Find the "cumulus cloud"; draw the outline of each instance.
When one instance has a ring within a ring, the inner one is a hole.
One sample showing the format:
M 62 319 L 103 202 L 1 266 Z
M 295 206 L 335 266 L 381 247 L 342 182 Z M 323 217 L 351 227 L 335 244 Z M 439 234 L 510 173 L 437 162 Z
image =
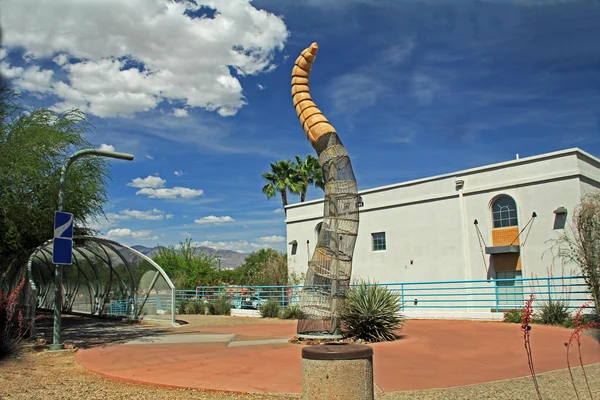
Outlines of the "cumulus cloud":
M 192 244 L 196 247 L 208 247 L 217 250 L 230 250 L 240 252 L 248 252 L 252 251 L 256 249 L 264 248 L 266 246 L 259 244 L 250 242 L 246 240 L 239 240 L 237 241 L 209 241 L 193 242 Z
M 41 94 L 50 92 L 52 88 L 52 80 L 54 73 L 52 70 L 41 70 L 39 66 L 31 66 L 26 68 L 10 66 L 6 61 L 0 62 L 0 74 L 6 79 L 11 79 L 11 84 L 19 91 L 26 91 Z
M 101 117 L 121 116 L 154 109 L 163 100 L 183 100 L 187 108 L 198 107 L 227 116 L 234 115 L 246 103 L 238 76 L 251 75 L 268 72 L 274 68 L 273 59 L 276 52 L 282 50 L 289 34 L 282 18 L 254 7 L 250 0 L 182 1 L 156 0 L 90 0 L 83 2 L 73 2 L 50 0 L 4 0 L 0 22 L 3 28 L 3 47 L 25 49 L 29 61 L 42 64 L 43 59 L 50 58 L 63 70 L 65 78 L 53 76 L 52 70 L 41 70 L 38 65 L 32 66 L 26 79 L 14 81 L 20 89 L 56 95 L 60 100 L 54 107 L 60 109 L 79 107 L 83 111 Z M 7 65 L 0 68 L 22 76 L 26 71 L 10 70 L 11 66 Z M 207 7 L 215 14 L 198 18 Z
M 210 241 L 192 242 L 193 246 L 200 247 L 202 246 L 211 248 L 217 250 L 229 250 L 248 253 L 254 251 L 258 249 L 269 248 L 277 248 L 281 246 L 277 245 L 273 246 L 272 244 L 263 242 L 261 243 L 253 242 L 246 240 L 237 240 L 233 241 Z
M 133 187 L 140 188 L 160 188 L 165 185 L 166 181 L 158 176 L 152 176 L 150 175 L 145 178 L 136 178 L 126 185 Z
M 164 188 L 159 188 L 157 189 L 153 188 L 147 187 L 143 188 L 136 192 L 136 195 L 145 195 L 151 198 L 169 199 L 178 198 L 193 198 L 204 194 L 203 190 L 182 187 Z
M 106 214 L 106 218 L 102 218 L 100 217 L 95 220 L 92 219 L 86 220 L 84 224 L 87 228 L 103 232 L 110 228 L 115 227 L 117 224 L 111 216 L 111 214 Z
M 110 219 L 127 219 L 150 220 L 161 220 L 165 218 L 169 219 L 173 215 L 168 213 L 165 217 L 164 211 L 156 209 L 148 210 L 147 211 L 133 210 L 126 209 L 117 214 L 113 213 L 106 215 Z
M 184 173 L 183 171 L 179 170 L 175 171 L 174 170 L 174 174 L 179 177 L 180 175 L 181 177 Z
M 220 224 L 233 222 L 235 221 L 232 217 L 228 216 L 224 216 L 220 217 L 214 216 L 211 216 L 213 215 L 201 218 L 194 221 L 197 224 Z
M 174 109 L 173 110 L 173 115 L 176 117 L 186 117 L 188 116 L 188 112 L 187 109 L 181 108 L 176 108 Z
M 284 211 L 284 209 L 282 208 L 278 208 L 274 210 L 273 209 L 273 213 L 280 214 L 278 213 L 283 213 Z
M 267 88 L 266 87 L 260 84 L 257 84 L 257 86 L 259 90 L 263 90 Z
M 69 57 L 65 54 L 58 54 L 57 56 L 52 59 L 52 61 L 56 63 L 58 66 L 62 66 L 66 64 L 69 60 Z
M 113 229 L 108 232 L 106 236 L 117 239 L 128 238 L 143 240 L 159 240 L 158 236 L 152 236 L 152 231 L 148 230 L 143 230 L 133 231 L 128 228 L 116 228 L 118 229 Z
M 267 243 L 280 243 L 285 241 L 287 239 L 286 238 L 282 236 L 272 235 L 274 236 L 269 236 L 261 237 L 258 239 L 260 242 Z
M 100 150 L 113 151 L 113 152 L 115 151 L 115 147 L 111 145 L 106 144 L 102 143 L 99 148 Z

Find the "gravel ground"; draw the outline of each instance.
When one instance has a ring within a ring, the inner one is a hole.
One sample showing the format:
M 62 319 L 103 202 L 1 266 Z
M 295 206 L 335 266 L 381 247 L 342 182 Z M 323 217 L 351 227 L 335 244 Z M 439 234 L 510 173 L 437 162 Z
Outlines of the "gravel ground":
M 533 383 L 531 377 L 520 378 L 452 388 L 387 393 L 378 397 L 382 400 L 444 400 L 448 399 L 473 400 L 491 399 L 498 400 L 524 400 L 537 399 Z M 564 400 L 577 399 L 567 370 L 544 373 L 538 375 L 540 390 L 544 400 Z M 585 370 L 595 399 L 600 398 L 600 363 L 586 366 Z M 573 368 L 573 373 L 579 395 L 581 400 L 590 399 L 585 382 L 580 368 Z

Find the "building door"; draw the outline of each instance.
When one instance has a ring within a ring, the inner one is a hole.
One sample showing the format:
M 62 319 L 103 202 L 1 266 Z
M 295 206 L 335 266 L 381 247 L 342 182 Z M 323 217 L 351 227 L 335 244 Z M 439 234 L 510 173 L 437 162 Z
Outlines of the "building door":
M 507 281 L 496 281 L 497 289 L 497 293 L 498 309 L 511 309 L 523 307 L 524 299 L 522 281 L 518 278 L 522 277 L 521 271 L 514 270 L 510 271 L 496 271 L 496 278 L 501 280 L 508 279 Z

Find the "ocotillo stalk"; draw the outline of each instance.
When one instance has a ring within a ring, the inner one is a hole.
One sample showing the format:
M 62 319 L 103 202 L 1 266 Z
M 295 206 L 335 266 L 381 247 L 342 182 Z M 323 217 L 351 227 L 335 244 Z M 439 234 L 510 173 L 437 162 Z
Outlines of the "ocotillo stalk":
M 300 297 L 300 305 L 305 317 L 298 322 L 297 334 L 336 334 L 339 328 L 339 306 L 349 285 L 352 267 L 352 260 L 358 229 L 358 192 L 356 182 L 349 157 L 335 129 L 315 104 L 310 94 L 309 79 L 310 73 L 318 48 L 318 44 L 314 43 L 304 50 L 298 58 L 292 71 L 292 99 L 300 122 L 308 139 L 319 157 L 319 161 L 322 168 L 325 185 L 324 215 L 316 246 L 308 266 L 305 284 Z

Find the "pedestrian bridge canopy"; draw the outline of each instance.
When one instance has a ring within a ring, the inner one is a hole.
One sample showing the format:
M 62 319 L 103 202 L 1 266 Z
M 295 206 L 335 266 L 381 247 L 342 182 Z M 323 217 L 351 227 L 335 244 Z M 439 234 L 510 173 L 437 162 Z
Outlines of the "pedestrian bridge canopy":
M 73 241 L 73 264 L 63 266 L 62 286 L 63 294 L 62 311 L 66 313 L 78 313 L 102 316 L 112 315 L 136 318 L 169 320 L 175 322 L 174 302 L 175 288 L 169 277 L 161 267 L 147 256 L 132 248 L 111 240 L 88 236 L 74 236 Z M 37 308 L 50 310 L 54 308 L 55 288 L 55 267 L 52 261 L 53 241 L 49 240 L 34 250 L 27 261 L 27 271 L 25 289 L 33 307 L 32 299 L 36 299 Z

